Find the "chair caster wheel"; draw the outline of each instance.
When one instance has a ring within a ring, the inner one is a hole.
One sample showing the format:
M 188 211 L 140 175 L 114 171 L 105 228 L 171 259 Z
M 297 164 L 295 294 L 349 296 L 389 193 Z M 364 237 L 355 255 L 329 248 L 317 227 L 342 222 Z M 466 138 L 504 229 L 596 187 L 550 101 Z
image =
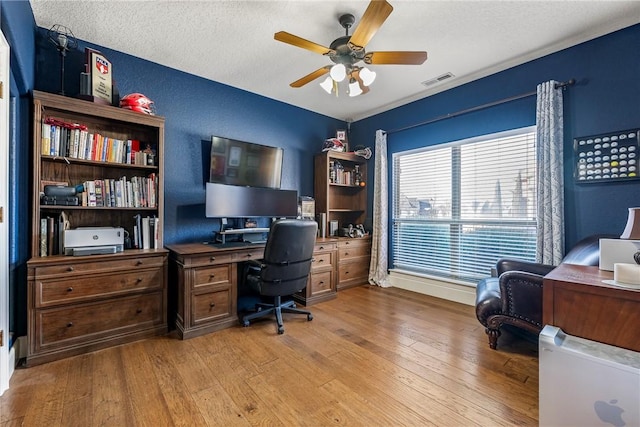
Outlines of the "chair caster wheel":
M 313 316 L 314 315 L 310 314 L 308 315 L 307 316 L 307 320 L 309 321 L 313 320 Z
M 246 320 L 242 322 L 242 326 L 245 327 L 249 327 L 250 323 L 250 322 Z
M 282 327 L 278 327 L 278 334 L 280 335 L 284 333 L 284 328 Z

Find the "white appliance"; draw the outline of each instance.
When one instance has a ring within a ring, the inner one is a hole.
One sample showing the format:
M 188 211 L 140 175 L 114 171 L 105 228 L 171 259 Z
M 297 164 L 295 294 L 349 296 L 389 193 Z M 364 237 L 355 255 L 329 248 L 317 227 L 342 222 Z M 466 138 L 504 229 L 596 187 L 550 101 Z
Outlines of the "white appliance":
M 78 228 L 64 230 L 64 251 L 65 255 L 72 255 L 76 256 L 81 255 L 106 254 L 111 253 L 122 252 L 124 248 L 124 242 L 125 232 L 122 227 L 78 227 Z
M 640 426 L 640 353 L 565 334 L 562 330 L 554 326 L 546 325 L 540 333 L 539 346 L 539 423 L 541 427 L 550 426 L 600 426 L 631 427 Z

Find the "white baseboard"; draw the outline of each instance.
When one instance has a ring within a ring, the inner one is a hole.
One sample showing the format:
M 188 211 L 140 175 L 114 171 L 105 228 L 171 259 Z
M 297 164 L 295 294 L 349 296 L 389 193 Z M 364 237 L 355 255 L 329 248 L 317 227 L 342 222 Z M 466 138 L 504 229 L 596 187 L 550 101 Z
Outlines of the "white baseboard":
M 395 287 L 460 303 L 473 306 L 475 305 L 475 286 L 467 284 L 444 281 L 435 278 L 423 276 L 413 273 L 395 270 L 391 270 L 389 276 L 390 283 Z

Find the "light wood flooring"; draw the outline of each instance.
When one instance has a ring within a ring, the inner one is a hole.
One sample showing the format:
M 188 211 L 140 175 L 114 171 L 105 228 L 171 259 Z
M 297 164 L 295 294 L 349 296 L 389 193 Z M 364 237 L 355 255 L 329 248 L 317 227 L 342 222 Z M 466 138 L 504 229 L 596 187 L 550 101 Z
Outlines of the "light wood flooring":
M 538 385 L 537 346 L 534 342 L 506 334 L 499 339 L 497 351 L 489 349 L 487 338 L 471 307 L 397 289 L 383 289 L 366 285 L 341 291 L 336 299 L 311 306 L 315 319 L 308 323 L 305 316 L 285 315 L 285 333 L 277 336 L 275 322 L 267 318 L 244 328 L 239 326 L 184 341 L 177 339 L 175 333 L 42 365 L 15 370 L 9 388 L 0 399 L 0 425 L 51 426 L 374 426 L 533 426 L 538 424 Z

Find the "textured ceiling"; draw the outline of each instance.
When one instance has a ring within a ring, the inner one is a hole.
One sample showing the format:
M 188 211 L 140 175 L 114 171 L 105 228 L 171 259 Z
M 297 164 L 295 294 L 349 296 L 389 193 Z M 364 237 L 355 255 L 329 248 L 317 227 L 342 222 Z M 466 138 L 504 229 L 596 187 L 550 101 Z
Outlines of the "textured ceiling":
M 274 32 L 285 31 L 325 46 L 346 33 L 337 21 L 340 15 L 351 12 L 356 18 L 356 27 L 369 1 L 231 1 L 80 1 L 30 0 L 37 25 L 46 29 L 57 23 L 70 28 L 77 38 L 142 58 L 147 60 L 339 119 L 354 121 L 462 84 L 599 36 L 640 22 L 640 1 L 430 1 L 388 0 L 394 10 L 366 47 L 366 51 L 427 50 L 429 59 L 422 65 L 371 65 L 377 76 L 368 94 L 350 98 L 341 86 L 339 97 L 329 95 L 318 86 L 321 78 L 295 90 L 290 83 L 331 62 L 321 55 L 273 40 Z M 449 72 L 456 76 L 438 85 L 426 87 L 420 83 Z

